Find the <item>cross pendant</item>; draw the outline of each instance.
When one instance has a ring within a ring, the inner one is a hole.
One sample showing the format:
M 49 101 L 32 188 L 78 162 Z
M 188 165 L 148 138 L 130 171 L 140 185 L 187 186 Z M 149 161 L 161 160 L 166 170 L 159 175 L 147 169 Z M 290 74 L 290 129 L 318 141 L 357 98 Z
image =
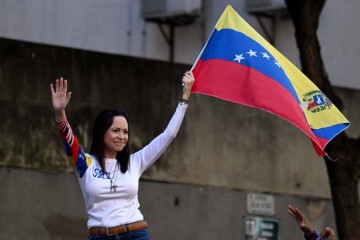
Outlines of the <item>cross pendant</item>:
M 111 185 L 110 190 L 110 192 L 113 188 L 114 190 L 114 192 L 116 192 L 116 188 L 119 186 L 115 185 Z

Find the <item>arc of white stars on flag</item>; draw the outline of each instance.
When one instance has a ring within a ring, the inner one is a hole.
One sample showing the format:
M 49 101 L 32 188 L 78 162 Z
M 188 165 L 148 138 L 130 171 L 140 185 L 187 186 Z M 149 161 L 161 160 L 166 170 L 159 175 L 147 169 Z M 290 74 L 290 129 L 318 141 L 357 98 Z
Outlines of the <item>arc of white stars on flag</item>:
M 241 60 L 247 59 L 242 55 L 244 54 L 238 54 L 240 55 L 235 54 L 235 59 L 234 57 L 233 61 L 238 61 L 236 62 L 241 63 Z M 248 52 L 246 52 L 250 57 L 254 56 L 257 57 L 257 52 L 252 50 L 251 48 Z M 270 60 L 271 56 L 268 55 L 267 52 L 261 52 L 263 58 L 267 58 L 265 59 Z M 280 69 L 281 67 L 281 66 L 278 62 L 274 60 L 274 64 L 277 65 Z

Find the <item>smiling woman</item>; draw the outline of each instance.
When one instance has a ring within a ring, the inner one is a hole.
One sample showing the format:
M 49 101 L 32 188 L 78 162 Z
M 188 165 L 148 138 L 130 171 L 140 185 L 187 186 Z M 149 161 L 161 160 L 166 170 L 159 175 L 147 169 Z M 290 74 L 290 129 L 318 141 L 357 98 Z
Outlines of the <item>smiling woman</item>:
M 92 144 L 89 154 L 84 153 L 72 131 L 69 123 L 66 118 L 65 109 L 71 99 L 71 92 L 67 92 L 67 81 L 62 78 L 56 80 L 55 87 L 51 84 L 52 101 L 59 132 L 64 143 L 67 155 L 73 164 L 84 198 L 88 216 L 89 239 L 116 239 L 116 236 L 121 236 L 121 239 L 138 239 L 145 240 L 150 239 L 147 230 L 147 225 L 142 214 L 139 209 L 140 205 L 138 199 L 139 180 L 142 173 L 155 162 L 166 149 L 175 137 L 182 123 L 188 104 L 192 86 L 195 80 L 191 72 L 186 72 L 182 78 L 183 86 L 183 92 L 175 112 L 164 132 L 158 136 L 142 149 L 134 153 L 130 153 L 129 146 L 129 121 L 124 112 L 119 110 L 103 110 L 94 121 Z

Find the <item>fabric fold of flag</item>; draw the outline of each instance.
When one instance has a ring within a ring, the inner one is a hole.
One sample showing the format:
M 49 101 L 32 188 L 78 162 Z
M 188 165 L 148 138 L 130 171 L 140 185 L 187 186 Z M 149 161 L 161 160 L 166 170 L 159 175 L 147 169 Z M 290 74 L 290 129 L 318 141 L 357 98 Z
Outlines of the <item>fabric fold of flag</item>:
M 243 19 L 237 13 L 231 6 L 227 6 L 195 63 L 192 70 L 196 80 L 192 89 L 193 93 L 199 93 L 219 98 L 228 101 L 260 109 L 274 114 L 288 121 L 296 126 L 311 138 L 314 148 L 319 156 L 326 155 L 324 148 L 333 138 L 348 127 L 350 123 L 327 97 L 294 65 L 259 34 Z

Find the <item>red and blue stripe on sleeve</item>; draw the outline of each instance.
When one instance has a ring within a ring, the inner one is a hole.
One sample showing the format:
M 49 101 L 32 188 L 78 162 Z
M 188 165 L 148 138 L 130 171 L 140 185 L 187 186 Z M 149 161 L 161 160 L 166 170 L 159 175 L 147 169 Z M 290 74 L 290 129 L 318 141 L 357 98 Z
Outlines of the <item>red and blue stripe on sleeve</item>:
M 91 162 L 91 158 L 87 159 L 86 155 L 85 155 L 80 146 L 77 139 L 74 135 L 68 121 L 64 120 L 64 121 L 57 122 L 57 127 L 64 144 L 66 155 L 68 156 L 70 164 L 76 169 L 81 179 L 85 173 L 87 169 Z

